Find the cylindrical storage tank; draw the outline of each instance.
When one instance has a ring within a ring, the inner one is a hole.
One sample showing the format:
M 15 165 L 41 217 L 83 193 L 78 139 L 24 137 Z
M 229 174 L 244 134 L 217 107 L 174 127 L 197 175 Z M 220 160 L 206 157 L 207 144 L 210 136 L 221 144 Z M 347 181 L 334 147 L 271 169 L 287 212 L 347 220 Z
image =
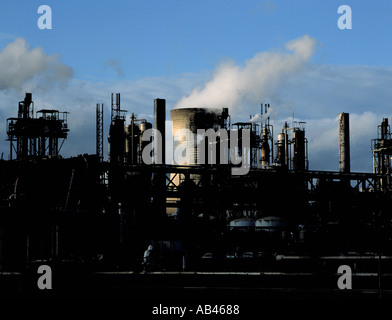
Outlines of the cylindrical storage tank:
M 230 221 L 229 225 L 229 229 L 232 231 L 243 231 L 247 232 L 255 230 L 254 229 L 256 220 L 251 218 L 241 218 L 237 219 Z
M 302 227 L 300 229 L 299 227 L 298 234 L 298 238 L 300 241 L 304 241 L 307 240 L 308 236 L 308 230 L 306 228 Z
M 140 133 L 139 134 L 139 163 L 143 163 L 142 154 L 144 147 L 148 145 L 152 141 L 143 141 L 143 133 L 149 129 L 152 129 L 152 124 L 148 122 L 141 122 L 139 126 Z
M 109 146 L 109 163 L 117 165 L 122 165 L 124 162 L 125 140 L 124 127 L 124 119 L 116 119 L 112 121 L 110 126 L 108 138 Z
M 134 124 L 130 124 L 125 127 L 125 137 L 126 135 L 125 144 L 125 150 L 127 162 L 129 164 L 137 164 L 138 154 L 138 149 L 140 130 L 138 125 Z
M 294 150 L 293 163 L 293 169 L 297 171 L 304 171 L 305 169 L 305 131 L 300 129 L 296 129 L 293 133 Z
M 281 165 L 281 166 L 285 166 L 285 134 L 283 133 L 279 133 L 277 136 L 277 163 Z
M 220 128 L 218 116 L 221 116 L 218 109 L 200 108 L 182 108 L 171 110 L 171 114 L 173 135 L 174 164 L 187 165 L 194 165 L 200 163 L 207 163 L 205 159 L 201 159 L 200 152 L 198 149 L 201 143 L 201 139 L 196 136 L 198 129 L 203 129 L 206 131 L 209 129 L 213 129 L 216 131 Z M 176 150 L 182 150 L 181 146 L 186 148 L 185 158 L 182 154 L 176 153 Z
M 141 134 L 145 131 L 152 128 L 152 124 L 149 122 L 141 122 L 139 126 L 140 132 Z
M 262 166 L 267 166 L 269 165 L 270 149 L 268 142 L 268 133 L 266 128 L 263 128 L 262 136 L 261 155 Z
M 383 120 L 381 124 L 381 134 L 380 138 L 383 139 L 381 140 L 388 139 L 388 135 L 389 129 L 388 120 L 387 118 L 383 118 Z
M 179 108 L 171 110 L 172 129 L 173 139 L 173 165 L 196 165 L 203 162 L 200 154 L 201 150 L 197 146 L 201 147 L 202 137 L 197 135 L 197 129 L 203 129 L 206 131 L 211 128 L 216 131 L 221 128 L 222 118 L 228 118 L 228 109 L 222 111 L 218 109 L 206 108 Z M 186 178 L 191 179 L 196 185 L 200 180 L 200 174 L 191 174 L 186 177 L 182 174 L 172 174 L 171 178 L 174 184 L 178 186 Z M 208 165 L 208 145 L 206 136 L 204 140 L 205 144 L 205 154 L 204 163 Z M 216 159 L 217 163 L 220 163 L 219 157 L 220 147 L 219 149 L 216 142 Z
M 262 231 L 273 232 L 282 231 L 283 228 L 286 227 L 286 222 L 281 218 L 273 216 L 268 216 L 270 217 L 265 217 L 258 219 L 255 223 L 255 227 L 256 231 Z

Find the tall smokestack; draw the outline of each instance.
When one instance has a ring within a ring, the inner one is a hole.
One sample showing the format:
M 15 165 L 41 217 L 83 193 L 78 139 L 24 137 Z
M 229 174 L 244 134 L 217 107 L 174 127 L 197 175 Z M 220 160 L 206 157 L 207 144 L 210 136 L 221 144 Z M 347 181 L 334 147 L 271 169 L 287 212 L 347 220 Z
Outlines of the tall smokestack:
M 299 171 L 304 171 L 306 167 L 305 156 L 305 131 L 300 129 L 295 129 L 293 133 L 294 147 L 293 165 L 293 169 Z
M 339 171 L 343 173 L 349 173 L 350 171 L 350 148 L 349 125 L 349 114 L 347 113 L 340 113 L 339 116 Z
M 389 126 L 388 124 L 388 120 L 387 118 L 383 118 L 383 120 L 381 126 L 381 139 L 383 140 L 388 139 L 388 130 L 389 132 L 388 128 Z
M 162 138 L 161 144 L 159 139 L 154 139 L 154 145 L 153 143 L 154 153 L 154 164 L 165 164 L 165 129 L 166 107 L 166 103 L 165 99 L 154 99 L 154 129 L 158 130 L 161 134 Z M 159 160 L 162 159 L 162 161 Z
M 262 133 L 262 138 L 261 153 L 262 166 L 264 167 L 269 165 L 270 153 L 270 148 L 268 142 L 268 133 L 267 128 L 263 128 Z

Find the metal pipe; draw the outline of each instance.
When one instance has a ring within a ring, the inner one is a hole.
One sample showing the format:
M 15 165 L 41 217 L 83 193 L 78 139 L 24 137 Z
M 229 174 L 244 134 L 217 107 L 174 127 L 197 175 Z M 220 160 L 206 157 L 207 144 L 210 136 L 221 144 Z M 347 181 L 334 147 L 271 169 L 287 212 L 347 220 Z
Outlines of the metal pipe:
M 132 164 L 136 164 L 135 157 L 135 131 L 134 133 L 135 117 L 133 113 L 132 112 L 131 121 L 131 138 L 130 136 L 131 142 L 131 159 L 130 163 Z
M 288 136 L 287 129 L 288 131 L 288 127 L 287 122 L 285 122 L 283 131 L 284 133 L 284 137 L 285 153 L 284 164 L 286 168 L 289 168 L 289 158 L 290 160 L 289 153 Z

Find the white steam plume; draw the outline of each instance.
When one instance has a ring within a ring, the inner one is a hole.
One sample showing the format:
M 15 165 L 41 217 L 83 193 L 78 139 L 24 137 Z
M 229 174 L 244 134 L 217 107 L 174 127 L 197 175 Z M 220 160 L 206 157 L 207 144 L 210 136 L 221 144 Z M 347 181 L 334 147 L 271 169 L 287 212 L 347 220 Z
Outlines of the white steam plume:
M 252 116 L 252 119 L 251 117 L 250 122 L 255 123 L 264 123 L 272 113 L 273 112 L 273 108 L 269 107 L 266 113 L 260 114 L 262 113 L 258 113 Z
M 236 65 L 232 62 L 222 64 L 215 70 L 211 80 L 204 84 L 204 88 L 194 88 L 190 95 L 182 98 L 175 106 L 175 108 L 190 107 L 229 107 L 231 113 L 235 113 L 240 108 L 250 104 L 260 104 L 284 78 L 300 70 L 307 62 L 313 54 L 315 49 L 316 40 L 306 35 L 286 43 L 286 48 L 289 52 L 280 53 L 278 52 L 262 52 L 258 53 L 243 66 Z
M 55 83 L 67 81 L 72 76 L 72 68 L 60 63 L 58 55 L 46 55 L 40 47 L 30 49 L 25 39 L 21 38 L 17 38 L 13 42 L 8 44 L 0 53 L 0 90 L 10 89 L 20 90 L 26 86 L 33 87 L 40 83 L 40 85 L 50 85 Z M 37 78 L 37 84 L 30 82 L 35 78 Z

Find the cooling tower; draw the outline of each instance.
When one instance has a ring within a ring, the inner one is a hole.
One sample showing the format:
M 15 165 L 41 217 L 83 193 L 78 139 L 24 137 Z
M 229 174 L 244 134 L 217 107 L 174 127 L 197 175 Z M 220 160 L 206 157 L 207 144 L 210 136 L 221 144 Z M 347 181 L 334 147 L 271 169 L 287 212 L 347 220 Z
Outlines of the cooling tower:
M 186 147 L 186 152 L 182 162 L 178 164 L 178 157 L 174 156 L 173 158 L 175 164 L 190 165 L 194 165 L 201 162 L 207 163 L 207 160 L 202 161 L 200 151 L 201 137 L 197 137 L 196 134 L 198 129 L 202 129 L 207 130 L 212 128 L 216 131 L 221 128 L 222 122 L 222 115 L 224 114 L 217 109 L 201 108 L 182 108 L 180 109 L 175 109 L 171 110 L 171 115 L 173 135 L 173 148 L 175 153 L 178 146 L 184 143 L 183 147 Z
M 207 108 L 181 108 L 177 109 L 172 109 L 171 112 L 173 140 L 173 164 L 182 165 L 197 165 L 202 161 L 201 149 L 200 147 L 202 140 L 201 136 L 196 135 L 198 129 L 203 129 L 206 131 L 211 128 L 216 131 L 225 127 L 228 116 L 228 108 L 222 109 L 224 110 Z M 179 185 L 184 181 L 185 177 L 184 175 L 180 174 L 170 178 L 172 178 L 174 184 Z M 200 176 L 196 174 L 192 174 L 187 176 L 196 184 L 200 181 Z M 176 157 L 176 150 L 184 150 L 184 152 L 180 151 L 181 155 L 181 160 L 179 164 L 178 154 Z M 210 163 L 207 159 L 209 153 L 205 151 L 205 158 L 203 163 Z M 217 154 L 219 154 L 219 147 L 215 144 Z M 172 213 L 172 209 L 168 208 L 167 213 Z M 207 142 L 204 147 L 208 148 Z M 217 158 L 217 163 L 219 163 L 218 156 Z

